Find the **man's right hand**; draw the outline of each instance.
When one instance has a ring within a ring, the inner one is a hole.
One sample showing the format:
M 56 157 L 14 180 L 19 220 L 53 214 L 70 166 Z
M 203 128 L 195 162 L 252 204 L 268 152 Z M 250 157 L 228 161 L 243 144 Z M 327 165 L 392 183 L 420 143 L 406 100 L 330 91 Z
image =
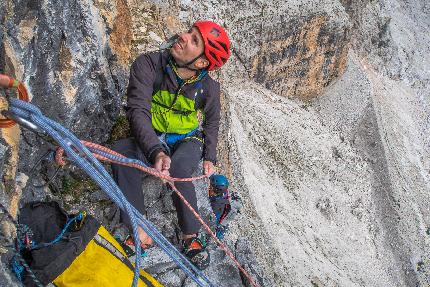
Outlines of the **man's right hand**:
M 171 160 L 169 156 L 168 156 L 163 152 L 162 151 L 158 153 L 155 158 L 154 168 L 158 171 L 164 174 L 169 175 L 171 174 L 169 172 Z

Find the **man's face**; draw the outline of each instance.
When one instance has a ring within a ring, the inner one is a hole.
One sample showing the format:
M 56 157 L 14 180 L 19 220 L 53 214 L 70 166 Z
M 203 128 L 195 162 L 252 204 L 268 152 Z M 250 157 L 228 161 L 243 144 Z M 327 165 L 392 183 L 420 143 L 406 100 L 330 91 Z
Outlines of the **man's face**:
M 204 42 L 202 37 L 200 33 L 197 28 L 193 27 L 187 32 L 181 33 L 178 38 L 177 42 L 173 45 L 170 51 L 176 62 L 181 65 L 193 60 L 204 52 Z

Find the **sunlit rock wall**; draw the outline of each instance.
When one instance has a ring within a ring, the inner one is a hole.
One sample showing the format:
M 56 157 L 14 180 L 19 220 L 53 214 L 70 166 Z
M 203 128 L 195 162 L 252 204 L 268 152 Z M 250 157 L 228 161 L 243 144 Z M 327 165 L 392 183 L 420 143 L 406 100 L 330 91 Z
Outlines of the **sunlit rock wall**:
M 230 74 L 242 73 L 259 83 L 281 95 L 289 97 L 295 97 L 305 100 L 313 98 L 322 93 L 323 89 L 344 72 L 350 40 L 350 21 L 342 5 L 337 1 L 272 1 L 240 1 L 232 3 L 225 1 L 211 5 L 202 2 L 192 6 L 194 16 L 216 18 L 227 27 L 232 36 L 234 63 L 231 63 Z

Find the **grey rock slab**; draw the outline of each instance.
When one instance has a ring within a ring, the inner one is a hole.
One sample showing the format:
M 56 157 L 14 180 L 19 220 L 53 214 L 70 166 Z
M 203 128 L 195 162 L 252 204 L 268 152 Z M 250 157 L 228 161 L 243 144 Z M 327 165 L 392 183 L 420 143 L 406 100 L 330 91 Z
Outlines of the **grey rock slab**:
M 318 115 L 311 107 L 302 108 L 300 103 L 285 99 L 263 88 L 249 83 L 243 82 L 229 88 L 229 97 L 232 120 L 232 131 L 240 161 L 244 163 L 242 169 L 244 184 L 259 217 L 263 220 L 266 231 L 271 240 L 264 243 L 279 252 L 280 258 L 283 262 L 280 267 L 288 271 L 283 274 L 272 275 L 277 284 L 295 284 L 301 286 L 309 284 L 315 275 L 326 283 L 333 282 L 340 285 L 359 286 L 361 281 L 365 285 L 392 284 L 385 266 L 378 259 L 378 250 L 374 242 L 374 235 L 370 230 L 374 217 L 371 196 L 370 172 L 367 164 L 352 147 L 320 122 Z M 269 261 L 261 244 L 255 243 L 254 251 L 259 263 L 265 264 Z M 351 212 L 357 201 L 361 201 L 366 212 L 364 218 L 359 219 Z M 379 266 L 370 272 L 366 267 L 370 265 Z M 258 239 L 247 237 L 251 242 Z
M 8 262 L 4 262 L 2 259 L 0 262 L 0 282 L 1 286 L 8 287 L 17 287 L 22 285 L 16 278 L 14 274 L 11 273 L 9 268 L 8 266 Z M 2 258 L 3 260 L 3 255 Z

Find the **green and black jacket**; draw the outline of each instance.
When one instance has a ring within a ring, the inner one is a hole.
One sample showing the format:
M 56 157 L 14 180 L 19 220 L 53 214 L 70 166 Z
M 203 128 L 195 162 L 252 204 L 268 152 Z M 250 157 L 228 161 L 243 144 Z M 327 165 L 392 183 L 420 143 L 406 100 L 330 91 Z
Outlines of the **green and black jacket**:
M 147 158 L 152 162 L 158 152 L 163 149 L 156 133 L 169 133 L 186 134 L 199 127 L 199 123 L 197 115 L 198 111 L 202 111 L 203 117 L 202 129 L 204 140 L 204 150 L 203 159 L 216 163 L 216 150 L 220 117 L 220 85 L 208 75 L 204 76 L 200 81 L 180 86 L 177 82 L 176 76 L 169 64 L 169 51 L 141 54 L 133 63 L 130 72 L 130 77 L 127 95 L 127 101 L 126 114 L 131 126 L 132 133 Z M 158 91 L 154 91 L 154 86 L 158 86 Z M 160 83 L 155 84 L 158 80 Z

